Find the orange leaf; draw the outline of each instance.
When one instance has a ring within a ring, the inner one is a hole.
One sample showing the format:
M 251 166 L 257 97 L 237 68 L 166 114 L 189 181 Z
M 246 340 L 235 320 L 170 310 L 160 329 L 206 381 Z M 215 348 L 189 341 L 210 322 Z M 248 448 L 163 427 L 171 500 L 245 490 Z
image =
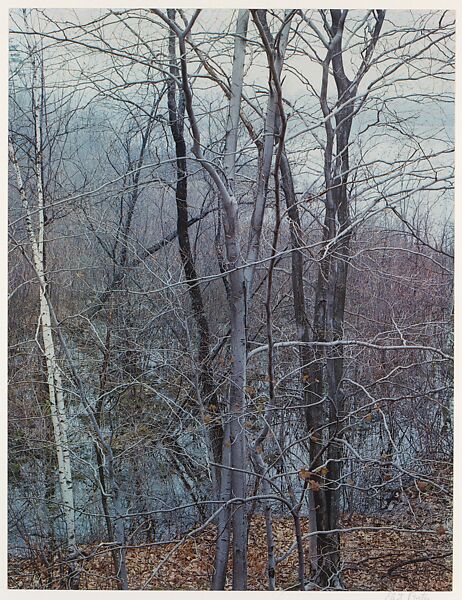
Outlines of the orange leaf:
M 441 523 L 436 529 L 436 533 L 441 536 L 446 534 L 446 530 L 444 526 Z
M 419 490 L 419 491 L 423 492 L 427 490 L 429 486 L 428 482 L 418 481 L 416 484 L 416 485 Z
M 312 474 L 310 471 L 305 468 L 301 468 L 299 472 L 299 476 L 304 480 L 309 479 Z
M 316 492 L 320 491 L 321 487 L 317 482 L 313 480 L 309 480 L 309 489 L 315 492 Z

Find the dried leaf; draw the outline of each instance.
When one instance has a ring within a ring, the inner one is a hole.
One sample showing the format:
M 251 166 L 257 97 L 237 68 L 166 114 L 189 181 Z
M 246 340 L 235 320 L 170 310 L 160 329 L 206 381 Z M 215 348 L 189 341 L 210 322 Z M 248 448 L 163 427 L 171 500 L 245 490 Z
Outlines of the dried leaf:
M 418 481 L 417 480 L 416 485 L 419 490 L 419 491 L 424 492 L 428 489 L 430 483 L 422 481 Z
M 310 478 L 313 474 L 308 470 L 306 468 L 302 468 L 301 470 L 300 468 L 299 475 L 300 477 L 305 480 Z
M 315 492 L 316 492 L 320 491 L 321 487 L 319 483 L 313 480 L 309 480 L 309 489 Z
M 440 523 L 436 529 L 436 533 L 441 536 L 445 535 L 446 534 L 446 530 L 444 526 L 441 524 Z

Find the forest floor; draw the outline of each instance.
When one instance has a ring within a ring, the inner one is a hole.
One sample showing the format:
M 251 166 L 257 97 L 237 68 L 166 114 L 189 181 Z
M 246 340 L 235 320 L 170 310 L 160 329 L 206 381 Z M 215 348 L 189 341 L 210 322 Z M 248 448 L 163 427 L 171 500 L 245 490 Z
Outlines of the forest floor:
M 346 530 L 341 538 L 344 583 L 347 589 L 361 591 L 450 591 L 452 586 L 452 541 L 450 533 L 441 522 L 435 520 L 434 514 L 441 516 L 442 506 L 433 506 L 433 510 L 421 512 L 429 504 L 420 502 L 423 508 L 415 505 L 411 511 L 402 511 L 400 515 L 392 512 L 373 517 L 354 514 L 342 517 L 342 528 Z M 187 539 L 169 556 L 176 544 L 172 543 L 127 549 L 127 557 L 130 589 L 181 590 L 208 590 L 211 580 L 215 543 L 215 528 L 211 525 L 196 537 Z M 103 545 L 81 548 L 89 556 L 83 562 L 81 589 L 116 589 L 116 583 L 112 575 L 111 553 Z M 249 537 L 249 577 L 248 586 L 250 590 L 267 590 L 265 524 L 262 516 L 254 516 Z M 9 588 L 35 589 L 58 587 L 59 574 L 47 575 L 45 567 L 24 559 L 11 558 L 9 562 Z M 297 550 L 277 565 L 276 578 L 278 590 L 297 589 Z M 276 556 L 280 557 L 295 543 L 293 523 L 289 518 L 274 518 L 274 532 Z M 308 533 L 308 520 L 304 519 L 302 523 L 304 533 Z M 152 577 L 154 569 L 165 560 L 160 570 Z M 306 553 L 309 544 L 305 542 Z

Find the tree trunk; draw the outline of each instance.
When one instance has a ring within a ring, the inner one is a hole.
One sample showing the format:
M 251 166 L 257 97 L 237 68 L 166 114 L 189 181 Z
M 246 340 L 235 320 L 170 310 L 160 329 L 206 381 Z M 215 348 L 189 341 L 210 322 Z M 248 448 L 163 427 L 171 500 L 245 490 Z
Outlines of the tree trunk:
M 177 225 L 180 258 L 183 266 L 195 322 L 199 338 L 198 351 L 199 372 L 198 377 L 200 402 L 202 406 L 214 407 L 218 406 L 210 361 L 210 331 L 192 251 L 189 234 L 188 204 L 187 200 L 188 192 L 188 179 L 186 153 L 186 144 L 184 134 L 184 114 L 185 110 L 184 93 L 180 90 L 178 103 L 176 97 L 176 80 L 180 72 L 177 65 L 175 37 L 174 31 L 170 31 L 169 40 L 170 72 L 172 76 L 168 83 L 168 98 L 169 124 L 175 144 L 177 178 L 176 185 Z M 211 449 L 214 464 L 221 464 L 223 437 L 223 431 L 220 425 L 214 424 L 209 428 L 210 432 L 208 443 Z M 214 465 L 212 469 L 212 477 L 214 497 L 218 498 L 220 486 L 220 469 Z M 175 9 L 168 9 L 167 14 L 171 21 L 175 20 Z
M 44 230 L 45 226 L 42 176 L 39 139 L 39 110 L 36 108 L 36 146 L 37 150 L 36 167 L 38 218 L 38 234 L 35 233 L 31 216 L 31 211 L 24 186 L 18 161 L 11 142 L 9 148 L 9 155 L 14 168 L 25 215 L 27 231 L 32 252 L 34 266 L 39 280 L 40 312 L 40 321 L 43 344 L 43 352 L 46 362 L 47 381 L 55 445 L 57 455 L 59 483 L 63 506 L 64 517 L 66 526 L 68 565 L 69 570 L 68 585 L 69 589 L 79 589 L 79 576 L 78 569 L 75 559 L 77 554 L 73 484 L 71 464 L 67 432 L 68 428 L 61 375 L 57 361 L 52 328 L 50 309 L 46 293 L 47 282 L 44 267 Z

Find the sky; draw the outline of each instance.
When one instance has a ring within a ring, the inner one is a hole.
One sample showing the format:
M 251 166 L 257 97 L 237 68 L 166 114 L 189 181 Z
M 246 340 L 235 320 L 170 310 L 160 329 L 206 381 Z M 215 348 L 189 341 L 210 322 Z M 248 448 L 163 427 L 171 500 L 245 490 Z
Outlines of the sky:
M 407 81 L 408 71 L 406 67 L 386 79 L 387 86 L 378 86 L 370 96 L 370 110 L 361 112 L 356 119 L 355 132 L 361 131 L 376 119 L 380 109 L 382 121 L 406 118 L 408 131 L 418 134 L 428 154 L 451 143 L 454 136 L 454 103 L 441 100 L 454 94 L 453 83 L 443 78 L 418 76 L 411 84 Z M 294 108 L 288 108 L 289 124 L 287 141 L 300 187 L 309 186 L 312 179 L 313 164 L 317 173 L 321 173 L 321 153 L 314 138 L 305 132 L 314 128 L 317 135 L 323 136 L 318 101 L 311 93 L 310 86 L 319 91 L 321 78 L 321 68 L 311 56 L 307 56 L 307 41 L 322 56 L 323 48 L 313 32 L 305 27 L 303 40 L 295 35 L 290 41 L 284 72 L 284 95 Z M 95 115 L 101 114 L 101 103 L 94 102 L 96 88 L 110 90 L 114 85 L 124 83 L 124 89 L 117 92 L 127 94 L 125 81 L 143 81 L 146 77 L 146 64 L 127 66 L 127 61 L 119 61 L 120 70 L 113 71 L 112 57 L 72 45 L 60 45 L 57 53 L 55 43 L 48 39 L 49 48 L 46 69 L 47 82 L 51 86 L 58 84 L 65 90 L 70 86 L 79 90 L 81 100 L 92 101 Z M 30 19 L 36 31 L 55 32 L 64 27 L 70 39 L 83 39 L 97 46 L 109 45 L 124 50 L 127 46 L 131 53 L 137 37 L 121 24 L 117 15 L 126 11 L 95 8 L 77 9 L 44 9 L 40 18 L 34 10 Z M 233 37 L 228 33 L 234 29 L 233 11 L 204 9 L 192 29 L 192 40 L 213 57 L 214 65 L 230 74 Z M 387 44 L 398 44 L 412 38 L 419 26 L 439 23 L 441 12 L 388 10 L 382 34 Z M 268 70 L 263 53 L 251 60 L 255 52 L 256 29 L 250 24 L 248 36 L 247 66 L 244 93 L 264 111 L 266 102 Z M 369 160 L 377 160 L 384 156 L 390 162 L 408 154 L 410 150 L 404 145 L 396 145 L 395 139 L 382 129 L 373 136 L 363 135 L 361 142 Z M 165 49 L 166 33 L 159 28 L 136 18 L 147 14 L 146 9 L 130 10 L 130 28 L 148 42 L 148 49 L 156 54 Z M 202 79 L 203 69 L 197 73 L 192 63 L 189 72 L 200 76 L 194 80 L 195 97 L 199 106 L 213 100 L 212 108 L 220 108 L 224 122 L 227 103 L 218 87 L 211 89 L 208 79 Z M 366 75 L 359 90 L 359 94 L 396 59 L 391 53 Z M 345 53 L 345 64 L 352 74 L 360 57 L 355 45 Z M 15 31 L 24 29 L 21 11 L 13 10 L 11 14 L 11 29 Z M 359 23 L 367 13 L 363 10 L 350 12 L 351 24 Z M 450 202 L 436 204 L 444 221 L 452 207 Z M 103 30 L 88 25 L 106 15 Z M 82 35 L 82 30 L 72 26 L 84 25 L 98 36 Z M 449 163 L 445 154 L 441 159 L 432 159 L 436 166 Z M 321 25 L 317 11 L 308 11 L 308 15 Z M 449 11 L 441 20 L 448 24 L 455 16 Z M 357 36 L 351 38 L 350 45 L 361 41 L 362 28 Z M 439 50 L 434 49 L 434 69 L 438 67 Z M 18 34 L 12 33 L 10 44 L 18 45 Z M 140 46 L 141 54 L 149 59 L 147 48 Z M 418 67 L 427 70 L 430 64 L 426 61 Z M 295 109 L 302 110 L 302 119 L 295 115 Z M 157 72 L 152 78 L 159 80 L 163 75 Z M 379 42 L 376 53 L 384 51 Z M 140 86 L 134 86 L 135 94 L 139 93 Z M 254 93 L 255 84 L 261 93 Z M 392 33 L 397 26 L 400 33 Z M 224 41 L 229 52 L 224 52 Z M 96 85 L 89 85 L 88 78 Z M 334 89 L 329 92 L 334 98 Z

